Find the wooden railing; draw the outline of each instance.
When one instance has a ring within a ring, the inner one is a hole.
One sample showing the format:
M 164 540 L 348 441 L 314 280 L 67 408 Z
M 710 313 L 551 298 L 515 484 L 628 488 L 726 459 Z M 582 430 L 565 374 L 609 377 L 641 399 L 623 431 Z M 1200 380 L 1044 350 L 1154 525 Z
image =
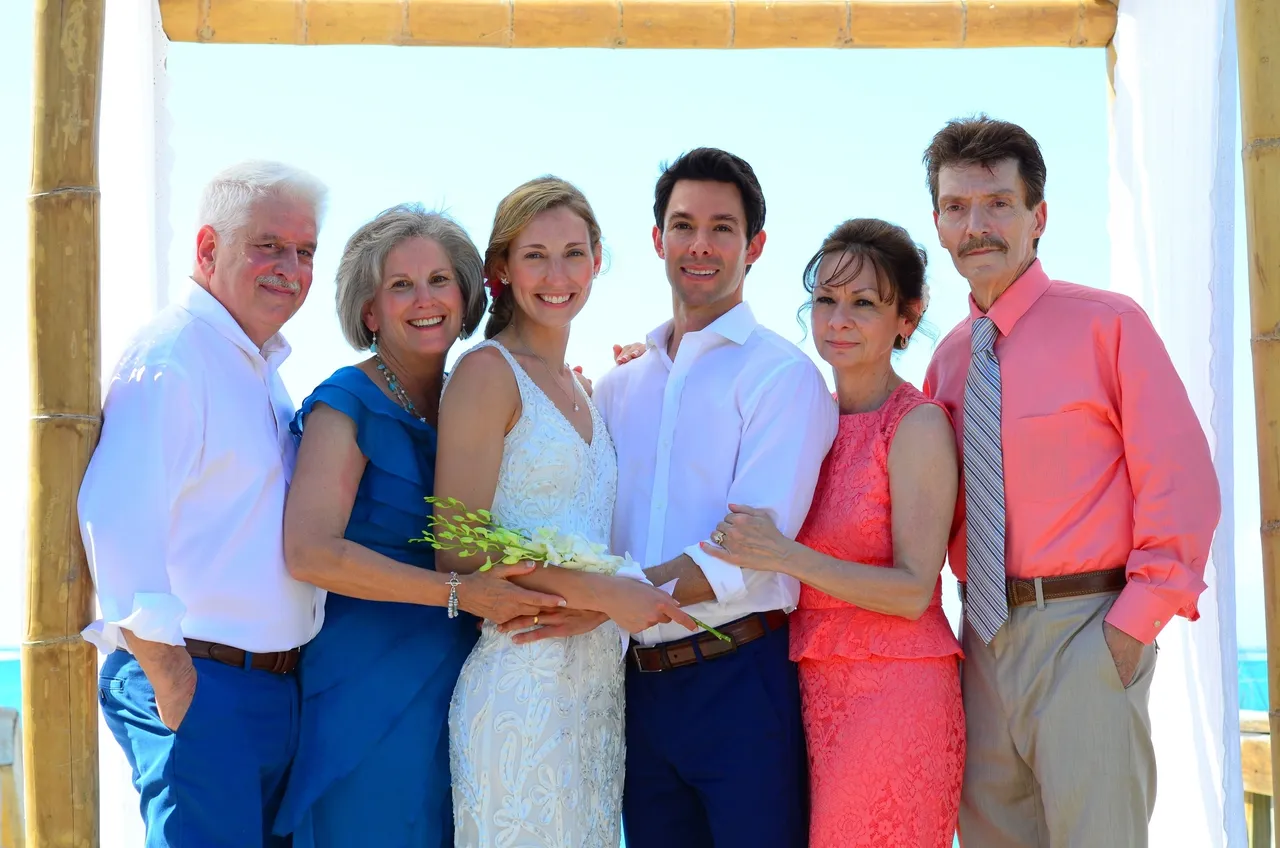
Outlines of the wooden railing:
M 1250 848 L 1272 848 L 1274 841 L 1272 830 L 1272 816 L 1273 790 L 1271 760 L 1271 751 L 1268 716 L 1266 712 L 1241 710 L 1240 717 L 1241 752 L 1246 822 Z
M 0 848 L 23 848 L 24 842 L 22 785 L 23 781 L 21 754 L 21 727 L 19 717 L 15 709 L 0 707 Z

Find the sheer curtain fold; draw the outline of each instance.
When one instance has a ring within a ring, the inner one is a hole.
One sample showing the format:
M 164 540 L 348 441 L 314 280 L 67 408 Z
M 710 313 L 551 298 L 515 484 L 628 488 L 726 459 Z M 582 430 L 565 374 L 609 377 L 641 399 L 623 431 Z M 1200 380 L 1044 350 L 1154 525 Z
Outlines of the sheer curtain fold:
M 1238 153 L 1235 99 L 1236 65 L 1232 0 L 1203 0 L 1171 6 L 1167 0 L 1121 0 L 1114 49 L 1110 184 L 1111 288 L 1133 296 L 1150 314 L 1180 372 L 1212 448 L 1223 499 L 1223 514 L 1212 550 L 1198 622 L 1173 621 L 1158 640 L 1161 651 L 1150 702 L 1160 778 L 1150 840 L 1153 845 L 1241 846 L 1245 844 L 1239 743 L 1234 570 L 1232 445 L 1233 405 L 1232 375 L 1234 158 Z
M 166 61 L 168 41 L 163 31 L 157 0 L 112 0 L 106 8 L 99 145 L 100 223 L 100 338 L 103 376 L 108 379 L 130 338 L 167 300 L 168 251 L 171 239 L 168 191 L 172 154 L 169 144 Z M 128 762 L 99 715 L 100 829 L 103 848 L 126 848 L 143 844 L 144 834 Z

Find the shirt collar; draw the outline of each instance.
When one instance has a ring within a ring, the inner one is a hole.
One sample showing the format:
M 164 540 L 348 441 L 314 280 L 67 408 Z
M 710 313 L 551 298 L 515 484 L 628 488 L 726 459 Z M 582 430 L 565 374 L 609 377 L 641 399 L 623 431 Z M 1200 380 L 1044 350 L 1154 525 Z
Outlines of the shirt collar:
M 714 321 L 699 333 L 713 333 L 739 346 L 744 345 L 759 324 L 748 304 L 743 302 L 738 304 Z M 647 347 L 665 351 L 675 322 L 669 319 L 646 336 Z
M 1039 259 L 1036 259 L 1019 278 L 997 298 L 985 315 L 991 319 L 1004 337 L 1009 336 L 1017 322 L 1048 289 L 1051 281 L 1043 270 Z M 970 317 L 974 321 L 984 315 L 970 294 Z
M 261 359 L 273 369 L 278 369 L 291 352 L 291 347 L 280 332 L 266 340 L 260 351 L 223 304 L 207 290 L 192 279 L 187 278 L 175 302 L 196 318 L 203 321 L 214 329 L 222 336 L 251 357 Z

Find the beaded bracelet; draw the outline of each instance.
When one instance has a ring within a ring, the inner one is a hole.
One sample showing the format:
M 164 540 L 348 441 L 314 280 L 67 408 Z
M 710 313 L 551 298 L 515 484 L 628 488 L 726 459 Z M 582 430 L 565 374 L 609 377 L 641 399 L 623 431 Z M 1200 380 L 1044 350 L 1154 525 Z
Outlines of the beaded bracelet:
M 456 572 L 450 572 L 450 579 L 446 582 L 450 589 L 447 605 L 447 614 L 450 619 L 458 617 L 458 604 L 457 589 L 461 584 Z

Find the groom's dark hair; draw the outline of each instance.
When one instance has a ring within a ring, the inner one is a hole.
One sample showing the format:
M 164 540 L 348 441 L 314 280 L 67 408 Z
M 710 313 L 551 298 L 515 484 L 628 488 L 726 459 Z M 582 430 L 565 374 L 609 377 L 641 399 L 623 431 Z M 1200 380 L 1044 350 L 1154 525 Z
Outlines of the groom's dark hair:
M 672 163 L 664 166 L 656 185 L 654 210 L 656 226 L 661 232 L 664 228 L 665 215 L 674 187 L 678 181 L 687 180 L 728 183 L 736 186 L 740 194 L 746 218 L 746 238 L 748 242 L 764 229 L 766 207 L 763 191 L 752 167 L 740 157 L 716 148 L 697 148 L 683 154 Z

